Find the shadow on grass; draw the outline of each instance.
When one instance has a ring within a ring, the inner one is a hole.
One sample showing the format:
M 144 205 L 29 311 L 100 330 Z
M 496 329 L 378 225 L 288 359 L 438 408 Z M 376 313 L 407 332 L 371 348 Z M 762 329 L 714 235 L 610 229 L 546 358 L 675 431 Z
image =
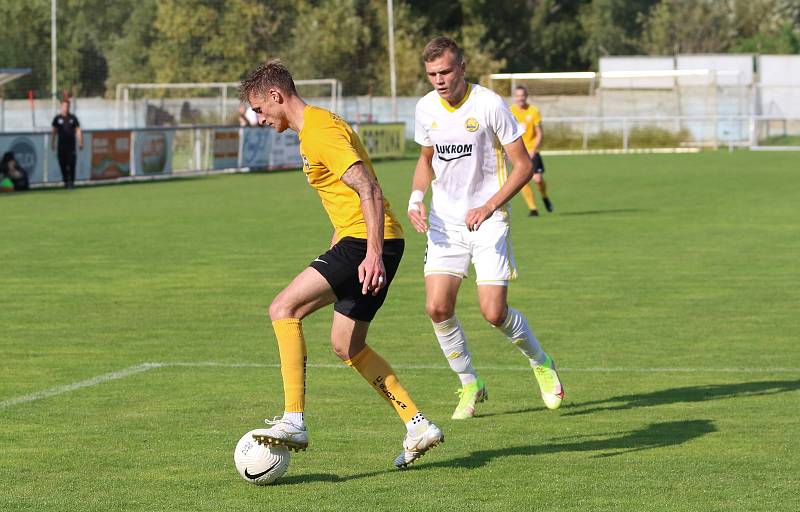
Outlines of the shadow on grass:
M 485 413 L 481 412 L 479 415 L 475 416 L 474 420 L 480 421 L 482 419 L 497 416 L 513 415 L 518 414 L 523 414 L 531 412 L 541 412 L 543 409 L 543 407 L 529 407 L 527 408 L 519 409 L 489 413 Z
M 628 213 L 651 212 L 656 210 L 647 209 L 629 208 L 624 208 L 622 209 L 592 210 L 585 211 L 567 212 L 558 212 L 560 216 L 569 216 L 592 215 L 613 214 L 624 213 Z
M 549 442 L 541 445 L 515 446 L 491 450 L 474 451 L 463 457 L 412 466 L 407 470 L 424 470 L 428 468 L 463 468 L 474 469 L 485 465 L 495 459 L 513 456 L 532 456 L 557 453 L 576 452 L 599 452 L 591 458 L 602 458 L 640 451 L 679 445 L 713 432 L 717 431 L 712 421 L 704 419 L 654 423 L 643 428 L 629 431 L 579 436 L 586 440 L 562 443 Z M 313 482 L 342 482 L 381 475 L 399 471 L 395 469 L 387 469 L 342 476 L 331 474 L 315 473 L 303 475 L 293 475 L 279 480 L 280 485 L 292 485 Z M 434 453 L 440 455 L 438 448 Z
M 711 420 L 699 419 L 701 420 L 677 421 L 655 423 L 640 429 L 610 434 L 600 434 L 585 436 L 590 438 L 610 435 L 615 436 L 604 439 L 588 439 L 583 441 L 564 443 L 549 443 L 540 445 L 516 446 L 491 450 L 474 451 L 468 456 L 421 465 L 418 469 L 429 467 L 440 467 L 475 468 L 483 466 L 495 459 L 511 456 L 531 456 L 558 453 L 575 452 L 601 452 L 591 456 L 594 458 L 610 457 L 634 452 L 679 445 L 713 432 L 718 431 Z
M 648 393 L 621 395 L 601 400 L 572 404 L 569 411 L 562 412 L 561 416 L 571 416 L 587 414 L 598 412 L 623 410 L 669 404 L 699 402 L 747 396 L 759 396 L 770 395 L 800 390 L 800 380 L 785 380 L 781 381 L 761 381 L 731 384 L 720 384 L 674 388 L 666 389 Z M 571 410 L 576 408 L 580 410 Z

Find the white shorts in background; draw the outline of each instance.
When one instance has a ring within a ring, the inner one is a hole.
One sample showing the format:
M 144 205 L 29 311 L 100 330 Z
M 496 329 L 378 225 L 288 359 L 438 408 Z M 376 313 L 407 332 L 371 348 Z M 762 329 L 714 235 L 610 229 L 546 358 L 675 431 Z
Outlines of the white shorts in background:
M 425 276 L 437 274 L 453 275 L 461 278 L 468 277 L 468 270 L 470 262 L 475 266 L 477 284 L 494 284 L 507 286 L 508 281 L 517 278 L 517 272 L 512 252 L 508 224 L 499 222 L 486 222 L 475 232 L 468 231 L 466 226 L 457 228 L 446 228 L 430 226 L 427 234 L 428 238 L 424 270 Z

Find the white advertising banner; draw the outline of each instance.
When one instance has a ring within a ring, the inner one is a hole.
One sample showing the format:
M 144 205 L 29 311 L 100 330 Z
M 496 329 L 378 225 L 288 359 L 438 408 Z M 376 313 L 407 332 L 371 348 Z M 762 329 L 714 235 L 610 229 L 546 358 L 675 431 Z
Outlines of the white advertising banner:
M 759 79 L 762 86 L 789 86 L 800 87 L 800 55 L 760 55 L 758 58 Z
M 677 70 L 698 70 L 707 69 L 713 71 L 713 74 L 705 77 L 701 76 L 689 76 L 679 77 L 678 81 L 680 85 L 708 85 L 712 83 L 719 86 L 749 85 L 753 83 L 753 55 L 722 55 L 711 54 L 707 55 L 677 55 Z
M 610 56 L 608 57 L 600 57 L 598 66 L 601 73 L 610 72 L 626 72 L 633 71 L 640 72 L 674 70 L 674 61 L 672 57 L 624 56 Z M 609 89 L 669 89 L 674 86 L 674 77 L 666 77 L 650 76 L 652 77 L 622 78 L 601 78 L 600 87 Z

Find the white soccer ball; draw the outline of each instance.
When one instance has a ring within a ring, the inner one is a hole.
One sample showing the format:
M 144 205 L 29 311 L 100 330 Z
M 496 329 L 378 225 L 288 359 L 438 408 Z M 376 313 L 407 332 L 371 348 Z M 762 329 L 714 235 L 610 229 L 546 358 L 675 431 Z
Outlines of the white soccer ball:
M 258 485 L 268 485 L 284 475 L 288 468 L 290 461 L 290 453 L 287 447 L 262 445 L 253 439 L 251 430 L 243 436 L 237 444 L 234 454 L 234 461 L 237 471 L 246 481 Z

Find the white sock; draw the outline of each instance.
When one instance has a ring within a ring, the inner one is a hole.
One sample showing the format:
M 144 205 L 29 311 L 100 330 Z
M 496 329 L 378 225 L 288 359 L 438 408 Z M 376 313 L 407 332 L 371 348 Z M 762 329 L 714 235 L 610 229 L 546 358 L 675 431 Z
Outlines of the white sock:
M 285 411 L 283 415 L 282 419 L 287 420 L 293 424 L 301 428 L 305 426 L 304 419 L 304 412 L 287 412 Z
M 420 411 L 413 418 L 406 423 L 406 427 L 408 432 L 414 436 L 417 436 L 423 433 L 429 426 L 429 422 Z
M 477 379 L 477 374 L 471 363 L 471 355 L 467 347 L 467 341 L 465 335 L 457 318 L 454 316 L 440 323 L 432 322 L 437 339 L 444 354 L 452 370 L 457 373 L 463 386 L 469 384 Z
M 530 361 L 531 366 L 543 364 L 546 360 L 547 356 L 540 345 L 536 337 L 529 326 L 527 319 L 520 312 L 509 306 L 506 319 L 498 329 L 506 335 L 510 342 L 518 348 Z

